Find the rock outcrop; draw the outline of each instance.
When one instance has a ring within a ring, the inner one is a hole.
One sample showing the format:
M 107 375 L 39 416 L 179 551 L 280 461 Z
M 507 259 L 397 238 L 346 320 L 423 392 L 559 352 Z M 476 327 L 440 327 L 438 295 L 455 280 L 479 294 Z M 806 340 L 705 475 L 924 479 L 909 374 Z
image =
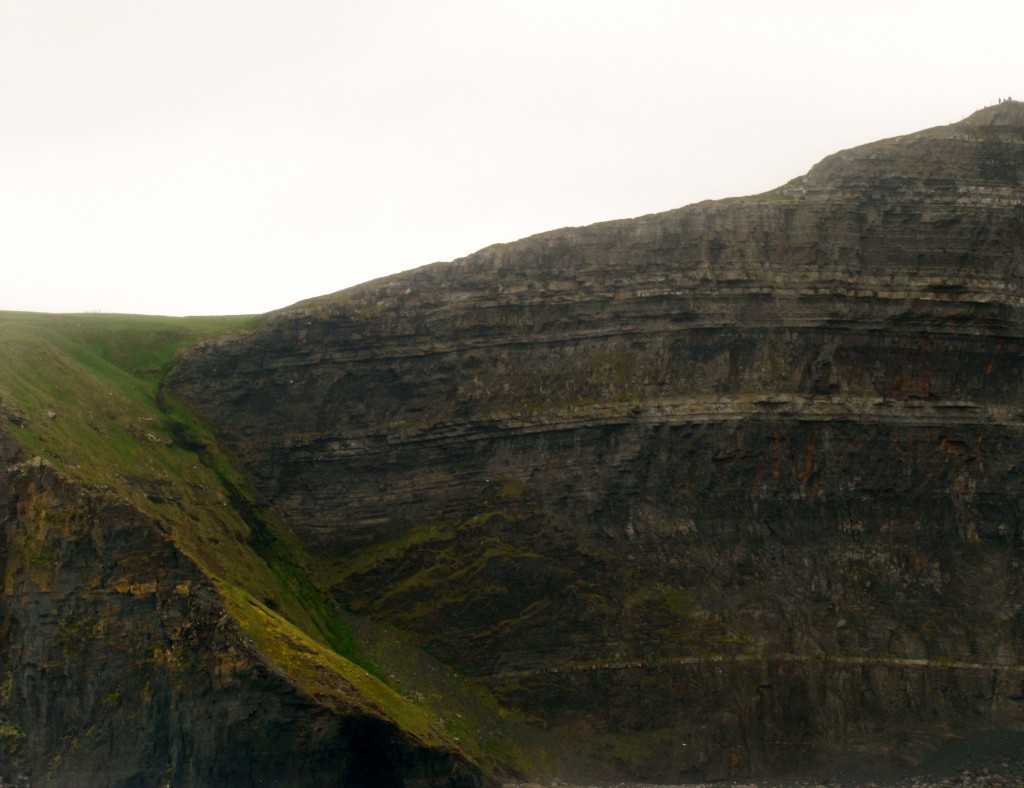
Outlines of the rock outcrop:
M 942 736 L 978 726 L 1024 724 L 1024 575 L 1024 408 L 1024 105 L 1006 101 L 955 124 L 839 152 L 781 189 L 753 197 L 703 203 L 657 215 L 549 232 L 272 312 L 251 332 L 206 342 L 180 360 L 169 383 L 242 459 L 260 496 L 329 564 L 323 575 L 341 605 L 411 633 L 426 649 L 575 745 L 565 770 L 666 780 L 780 773 L 854 756 L 912 755 Z
M 260 784 L 353 785 L 447 784 L 452 781 L 473 785 L 472 771 L 448 753 L 433 751 L 358 703 L 310 695 L 268 658 L 228 612 L 214 584 L 176 549 L 157 524 L 123 502 L 87 493 L 39 461 L 15 466 L 12 473 L 15 508 L 5 524 L 0 564 L 5 580 L 3 617 L 6 652 L 0 731 L 0 759 L 12 780 L 26 774 L 31 785 L 255 785 Z

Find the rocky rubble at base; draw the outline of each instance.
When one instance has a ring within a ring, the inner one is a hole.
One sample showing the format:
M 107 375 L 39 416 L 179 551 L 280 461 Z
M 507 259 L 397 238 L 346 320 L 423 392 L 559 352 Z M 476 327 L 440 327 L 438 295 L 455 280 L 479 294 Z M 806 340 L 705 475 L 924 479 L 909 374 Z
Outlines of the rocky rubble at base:
M 503 788 L 1019 788 L 1024 785 L 1024 764 L 1017 762 L 997 765 L 991 769 L 986 768 L 976 772 L 968 770 L 945 777 L 908 777 L 895 780 L 861 781 L 848 781 L 840 779 L 820 781 L 814 780 L 780 781 L 737 781 L 672 784 L 629 783 L 601 784 L 575 784 L 556 782 L 547 784 L 531 783 L 507 783 Z
M 871 768 L 857 767 L 838 767 L 817 778 L 707 781 L 680 783 L 649 783 L 627 782 L 605 783 L 555 781 L 548 783 L 513 782 L 504 784 L 501 788 L 1019 788 L 1024 785 L 1024 734 L 1002 730 L 991 730 L 949 743 L 927 757 L 915 767 L 896 772 L 876 765 Z

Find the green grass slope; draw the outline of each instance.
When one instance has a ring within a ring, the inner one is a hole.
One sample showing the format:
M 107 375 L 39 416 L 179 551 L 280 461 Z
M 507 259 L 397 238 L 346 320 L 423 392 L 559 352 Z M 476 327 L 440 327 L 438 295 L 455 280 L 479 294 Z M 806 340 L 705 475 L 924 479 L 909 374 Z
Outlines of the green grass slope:
M 423 744 L 459 751 L 490 773 L 515 773 L 540 759 L 527 753 L 529 734 L 521 735 L 487 695 L 421 654 L 392 634 L 372 629 L 338 610 L 312 579 L 322 572 L 281 523 L 255 503 L 237 466 L 184 404 L 171 400 L 161 392 L 161 378 L 177 352 L 209 336 L 226 331 L 245 331 L 258 317 L 178 318 L 119 315 L 53 315 L 0 312 L 0 421 L 30 456 L 40 456 L 69 478 L 119 496 L 164 524 L 169 537 L 218 587 L 227 610 L 273 663 L 306 693 L 339 701 L 393 721 Z

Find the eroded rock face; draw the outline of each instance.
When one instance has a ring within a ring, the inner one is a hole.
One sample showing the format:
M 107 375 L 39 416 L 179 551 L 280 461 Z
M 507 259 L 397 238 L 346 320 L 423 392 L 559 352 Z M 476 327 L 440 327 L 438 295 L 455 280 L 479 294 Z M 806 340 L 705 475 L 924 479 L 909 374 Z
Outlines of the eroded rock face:
M 582 742 L 581 767 L 664 780 L 777 772 L 861 750 L 873 758 L 888 745 L 906 751 L 943 732 L 986 724 L 1023 722 L 1022 530 L 1024 221 L 1024 105 L 1008 101 L 955 124 L 838 153 L 782 189 L 758 197 L 704 203 L 657 215 L 547 233 L 303 303 L 269 316 L 257 332 L 206 344 L 182 359 L 170 383 L 236 448 L 261 493 L 314 549 L 333 558 L 335 594 L 345 605 L 414 633 L 432 653 L 486 682 L 505 700 Z
M 261 652 L 227 612 L 215 587 L 167 537 L 162 524 L 115 497 L 66 478 L 38 458 L 26 460 L 0 428 L 0 570 L 5 581 L 0 608 L 0 780 L 35 785 L 403 785 L 480 784 L 476 770 L 453 755 L 418 744 L 387 720 L 308 693 Z

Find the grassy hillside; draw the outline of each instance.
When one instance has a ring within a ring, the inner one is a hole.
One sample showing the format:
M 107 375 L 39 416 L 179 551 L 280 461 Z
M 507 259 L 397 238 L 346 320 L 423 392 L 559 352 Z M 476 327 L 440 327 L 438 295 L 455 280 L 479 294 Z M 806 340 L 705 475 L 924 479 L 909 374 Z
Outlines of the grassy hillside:
M 520 738 L 488 697 L 388 633 L 380 632 L 352 620 L 361 633 L 358 639 L 345 616 L 311 580 L 319 570 L 282 523 L 256 505 L 234 460 L 217 447 L 215 439 L 184 405 L 164 396 L 159 385 L 170 362 L 180 350 L 218 332 L 245 330 L 258 317 L 178 318 L 115 315 L 51 315 L 0 312 L 0 420 L 29 455 L 43 458 L 68 477 L 128 501 L 166 526 L 167 535 L 219 588 L 226 608 L 257 645 L 298 686 L 312 695 L 331 697 L 392 720 L 423 743 L 460 750 L 487 770 L 507 771 L 530 760 L 515 742 Z

